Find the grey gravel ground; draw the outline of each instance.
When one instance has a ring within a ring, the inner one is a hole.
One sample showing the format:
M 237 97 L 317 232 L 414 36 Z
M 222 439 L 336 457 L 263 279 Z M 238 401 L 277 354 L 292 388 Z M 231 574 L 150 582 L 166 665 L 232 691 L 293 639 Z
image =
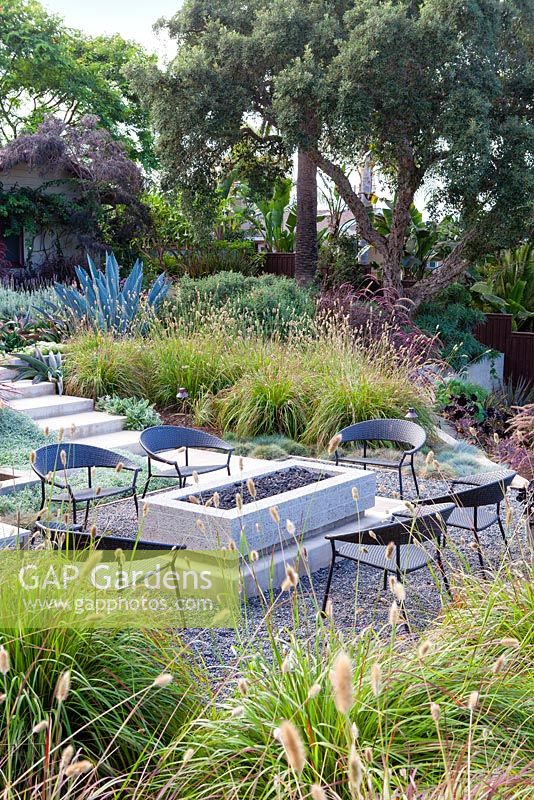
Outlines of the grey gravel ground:
M 336 627 L 350 633 L 355 633 L 370 625 L 381 628 L 387 623 L 388 611 L 393 598 L 389 591 L 383 591 L 382 576 L 379 571 L 341 559 L 336 567 L 331 592 Z M 243 609 L 243 621 L 240 630 L 186 631 L 183 638 L 188 641 L 192 652 L 219 676 L 235 668 L 236 653 L 253 641 L 260 647 L 266 636 L 264 605 L 257 599 L 247 602 Z M 406 612 L 413 632 L 421 631 L 441 610 L 441 593 L 439 583 L 426 568 L 409 575 L 406 582 Z M 312 634 L 316 625 L 317 610 L 322 600 L 328 571 L 323 569 L 301 579 L 298 590 L 298 631 L 304 638 Z M 108 530 L 116 535 L 135 536 L 138 528 L 132 501 L 102 507 L 96 511 L 99 531 Z M 479 573 L 477 553 L 470 547 L 471 537 L 466 531 L 449 529 L 449 545 L 444 558 L 450 574 L 463 565 Z M 508 493 L 508 502 L 514 516 L 509 528 L 510 550 L 509 558 L 517 559 L 524 550 L 526 539 L 521 520 L 522 508 L 516 499 L 516 492 L 512 490 Z M 499 527 L 495 525 L 480 534 L 485 562 L 495 568 L 506 555 Z M 283 629 L 294 628 L 294 606 L 286 592 L 276 603 L 271 615 L 272 625 L 283 636 Z M 391 472 L 377 473 L 378 494 L 392 497 L 398 488 L 396 476 Z M 431 496 L 448 491 L 445 481 L 427 480 L 421 484 L 421 494 Z M 407 487 L 406 497 L 414 496 Z M 443 594 L 444 603 L 449 598 Z

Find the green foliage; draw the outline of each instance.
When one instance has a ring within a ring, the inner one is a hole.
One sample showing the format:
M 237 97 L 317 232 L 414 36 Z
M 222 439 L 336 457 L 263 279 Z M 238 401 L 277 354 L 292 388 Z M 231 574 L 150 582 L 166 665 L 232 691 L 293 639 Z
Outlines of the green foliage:
M 409 219 L 404 246 L 404 251 L 400 261 L 404 277 L 419 280 L 424 277 L 431 262 L 443 260 L 451 251 L 457 238 L 461 232 L 458 225 L 451 217 L 447 217 L 439 222 L 425 221 L 422 212 L 412 203 L 409 209 Z M 391 233 L 394 203 L 385 202 L 385 206 L 376 210 L 373 204 L 369 207 L 373 227 L 386 238 Z M 372 203 L 377 204 L 379 198 L 375 196 Z M 380 269 L 380 264 L 375 264 L 376 268 Z
M 176 318 L 187 325 L 196 326 L 201 320 L 220 313 L 233 319 L 233 329 L 243 330 L 254 329 L 259 335 L 285 337 L 293 330 L 298 329 L 306 331 L 315 314 L 315 305 L 313 297 L 309 290 L 299 286 L 292 280 L 271 275 L 251 277 L 233 272 L 223 272 L 196 281 L 184 276 L 172 289 L 170 304 Z
M 479 279 L 470 288 L 482 310 L 512 314 L 514 330 L 534 331 L 534 246 L 530 243 L 525 243 L 512 250 L 506 250 L 495 256 L 488 257 L 477 269 Z
M 32 419 L 6 406 L 0 409 L 0 465 L 18 468 L 29 469 L 29 459 L 31 451 L 52 441 L 51 437 L 47 437 Z
M 251 2 L 244 8 L 228 0 L 207 6 L 204 0 L 187 0 L 166 26 L 179 45 L 176 57 L 163 73 L 155 68 L 136 72 L 136 87 L 147 96 L 160 137 L 162 162 L 168 184 L 185 189 L 201 209 L 204 196 L 213 194 L 223 163 L 227 163 L 237 145 L 252 135 L 267 149 L 281 138 L 288 151 L 300 145 L 332 180 L 357 219 L 362 234 L 388 263 L 383 275 L 389 287 L 399 288 L 408 230 L 405 221 L 418 189 L 427 188 L 432 210 L 443 209 L 458 221 L 461 245 L 443 269 L 451 279 L 466 269 L 466 257 L 520 241 L 531 224 L 534 175 L 527 167 L 532 147 L 530 116 L 530 8 L 519 0 L 451 5 L 450 0 L 435 0 L 415 6 L 403 3 L 350 2 L 334 6 L 325 0 L 312 4 Z M 367 153 L 395 193 L 393 216 L 396 236 L 383 235 L 370 227 L 365 205 L 351 188 L 350 175 L 356 154 Z M 409 246 L 418 272 L 430 251 L 417 235 Z M 426 286 L 414 292 L 424 299 L 444 285 L 430 278 Z M 250 127 L 251 117 L 275 128 L 256 137 Z
M 127 68 L 134 63 L 146 65 L 155 62 L 137 43 L 125 41 L 120 35 L 90 37 L 77 30 L 67 27 L 59 17 L 48 13 L 37 0 L 13 0 L 0 8 L 0 93 L 3 99 L 0 115 L 0 139 L 11 140 L 23 131 L 33 131 L 47 114 L 61 115 L 69 124 L 87 114 L 95 114 L 104 127 L 124 142 L 133 156 L 140 159 L 146 167 L 154 166 L 153 141 L 148 119 L 148 112 L 126 78 Z
M 438 333 L 442 348 L 441 356 L 457 370 L 478 359 L 489 351 L 473 336 L 473 329 L 485 319 L 483 314 L 470 305 L 470 296 L 468 291 L 458 284 L 453 284 L 433 301 L 422 305 L 415 318 L 416 325 L 426 333 L 432 336 Z
M 0 283 L 0 319 L 12 319 L 26 316 L 29 312 L 32 316 L 36 315 L 36 309 L 42 306 L 45 302 L 53 299 L 54 295 L 53 289 L 49 287 L 45 287 L 29 291 L 22 289 L 15 289 Z
M 60 304 L 47 303 L 46 307 L 51 314 L 64 314 L 74 331 L 80 323 L 102 332 L 111 331 L 117 335 L 128 334 L 136 324 L 143 330 L 150 320 L 154 318 L 168 291 L 169 287 L 164 274 L 160 275 L 149 288 L 145 296 L 142 295 L 143 273 L 143 264 L 137 260 L 130 273 L 121 286 L 118 264 L 112 252 L 106 255 L 105 272 L 99 271 L 91 258 L 88 255 L 88 271 L 76 266 L 76 273 L 81 289 L 56 283 L 55 288 Z
M 191 727 L 166 766 L 170 776 L 180 767 L 181 796 L 206 800 L 214 794 L 229 795 L 238 784 L 241 796 L 264 800 L 273 797 L 273 780 L 286 798 L 304 795 L 315 782 L 325 789 L 335 785 L 338 798 L 349 800 L 355 796 L 347 776 L 349 751 L 356 760 L 366 798 L 383 798 L 385 786 L 391 797 L 404 795 L 408 773 L 415 797 L 441 798 L 470 796 L 482 800 L 489 776 L 501 775 L 499 793 L 511 800 L 527 800 L 531 785 L 531 756 L 534 746 L 532 682 L 534 678 L 533 647 L 534 602 L 528 579 L 517 581 L 504 570 L 489 581 L 466 577 L 458 583 L 457 602 L 445 605 L 439 619 L 424 633 L 425 647 L 416 638 L 411 647 L 390 626 L 352 636 L 340 636 L 334 623 L 325 626 L 299 613 L 295 599 L 293 606 L 293 629 L 285 630 L 283 640 L 273 632 L 267 648 L 247 639 L 242 646 L 239 671 L 248 689 L 244 697 L 235 685 L 215 711 L 210 708 Z M 294 725 L 304 750 L 303 771 L 289 769 L 279 733 L 285 719 Z M 348 677 L 336 660 L 341 651 L 349 659 L 350 673 Z M 181 767 L 185 748 L 191 748 L 192 758 Z
M 335 237 L 323 239 L 319 250 L 318 277 L 325 289 L 333 289 L 345 284 L 349 284 L 357 290 L 363 290 L 368 283 L 370 269 L 369 265 L 360 264 L 358 260 L 359 249 L 357 237 L 341 234 Z
M 96 409 L 102 411 L 126 417 L 125 430 L 143 430 L 149 427 L 161 424 L 161 418 L 152 405 L 147 400 L 136 397 L 126 397 L 122 398 L 116 395 L 107 395 L 99 398 L 96 404 Z
M 228 336 L 227 331 L 232 329 L 232 319 L 204 320 L 201 328 L 154 330 L 144 338 L 115 339 L 90 333 L 80 335 L 70 343 L 66 360 L 68 390 L 73 394 L 87 396 L 114 394 L 121 396 L 140 395 L 163 407 L 176 406 L 176 389 L 185 386 L 198 423 L 212 424 L 244 439 L 265 434 L 281 434 L 309 445 L 324 447 L 336 432 L 350 423 L 376 417 L 404 417 L 409 406 L 416 408 L 421 423 L 430 431 L 433 425 L 431 402 L 416 376 L 424 363 L 424 357 L 397 351 L 385 337 L 376 341 L 354 340 L 351 333 L 317 327 L 305 335 L 300 334 L 285 341 L 267 340 L 252 333 Z
M 457 378 L 453 378 L 437 384 L 435 388 L 437 404 L 442 407 L 450 403 L 452 399 L 457 398 L 463 395 L 467 395 L 482 406 L 489 395 L 488 391 L 477 384 Z
M 52 741 L 54 745 L 72 735 L 71 744 L 96 763 L 102 757 L 101 768 L 104 773 L 130 767 L 157 745 L 169 744 L 188 720 L 200 710 L 204 681 L 182 649 L 178 639 L 133 629 L 124 631 L 100 631 L 59 625 L 44 631 L 15 634 L 0 630 L 0 641 L 9 653 L 11 668 L 2 679 L 5 698 L 0 709 L 1 773 L 17 778 L 43 756 L 45 745 L 44 733 L 27 737 L 33 726 L 44 719 L 50 719 Z M 70 692 L 60 708 L 53 696 L 60 674 L 68 670 L 70 674 Z M 175 681 L 162 691 L 151 687 L 152 681 L 165 669 L 171 669 Z

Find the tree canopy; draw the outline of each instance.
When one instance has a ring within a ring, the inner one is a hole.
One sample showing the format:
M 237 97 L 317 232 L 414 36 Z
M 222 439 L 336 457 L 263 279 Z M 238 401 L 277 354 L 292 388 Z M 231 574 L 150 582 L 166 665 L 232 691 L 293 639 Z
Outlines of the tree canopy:
M 25 132 L 33 132 L 46 116 L 53 114 L 69 124 L 88 114 L 98 116 L 101 125 L 125 145 L 130 155 L 149 167 L 154 165 L 153 141 L 148 112 L 127 78 L 127 68 L 135 63 L 147 66 L 155 61 L 138 44 L 127 41 L 118 35 L 90 37 L 65 26 L 59 17 L 49 14 L 37 0 L 11 0 L 0 5 L 0 145 Z
M 216 183 L 221 164 L 236 143 L 248 136 L 252 120 L 261 119 L 273 126 L 272 138 L 289 150 L 303 147 L 318 167 L 331 178 L 356 219 L 361 234 L 381 257 L 385 285 L 401 290 L 401 264 L 414 194 L 424 186 L 430 206 L 455 216 L 463 233 L 441 266 L 412 290 L 417 303 L 439 290 L 465 269 L 469 255 L 512 244 L 527 232 L 532 223 L 532 201 L 534 185 L 532 115 L 533 80 L 532 59 L 533 5 L 519 0 L 338 0 L 252 0 L 245 5 L 228 0 L 188 0 L 167 26 L 179 46 L 176 58 L 164 73 L 154 68 L 137 71 L 136 83 L 150 99 L 159 135 L 160 153 L 168 180 L 198 195 Z M 368 208 L 353 188 L 343 163 L 354 164 L 369 152 L 394 196 L 391 225 L 387 235 L 374 228 Z

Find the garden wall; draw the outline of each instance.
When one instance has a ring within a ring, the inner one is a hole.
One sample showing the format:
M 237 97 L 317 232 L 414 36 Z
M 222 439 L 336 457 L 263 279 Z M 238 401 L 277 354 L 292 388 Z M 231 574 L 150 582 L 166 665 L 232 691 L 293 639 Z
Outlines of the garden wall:
M 523 378 L 528 381 L 534 381 L 534 333 L 522 332 L 513 332 L 512 327 L 512 316 L 507 314 L 489 313 L 486 317 L 486 322 L 478 326 L 474 332 L 478 340 L 488 347 L 498 350 L 505 354 L 504 377 L 515 379 Z

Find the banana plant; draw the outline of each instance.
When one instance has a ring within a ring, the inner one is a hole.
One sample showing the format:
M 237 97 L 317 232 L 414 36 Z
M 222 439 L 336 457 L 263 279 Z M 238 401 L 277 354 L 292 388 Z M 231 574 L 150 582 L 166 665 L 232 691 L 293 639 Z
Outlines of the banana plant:
M 491 310 L 512 315 L 513 330 L 533 330 L 534 326 L 534 246 L 530 243 L 525 243 L 516 248 L 503 251 L 498 255 L 487 258 L 477 269 L 479 279 L 469 289 L 484 311 Z
M 137 259 L 128 277 L 121 286 L 119 266 L 113 252 L 106 255 L 105 271 L 100 271 L 88 255 L 88 271 L 78 266 L 75 270 L 80 288 L 57 283 L 54 288 L 61 305 L 46 301 L 46 310 L 50 315 L 66 313 L 73 324 L 83 323 L 96 330 L 122 335 L 128 334 L 138 321 L 137 316 L 145 317 L 139 322 L 142 331 L 148 324 L 148 318 L 157 312 L 166 296 L 170 286 L 163 273 L 153 283 L 145 295 L 142 290 L 143 278 L 143 263 Z

